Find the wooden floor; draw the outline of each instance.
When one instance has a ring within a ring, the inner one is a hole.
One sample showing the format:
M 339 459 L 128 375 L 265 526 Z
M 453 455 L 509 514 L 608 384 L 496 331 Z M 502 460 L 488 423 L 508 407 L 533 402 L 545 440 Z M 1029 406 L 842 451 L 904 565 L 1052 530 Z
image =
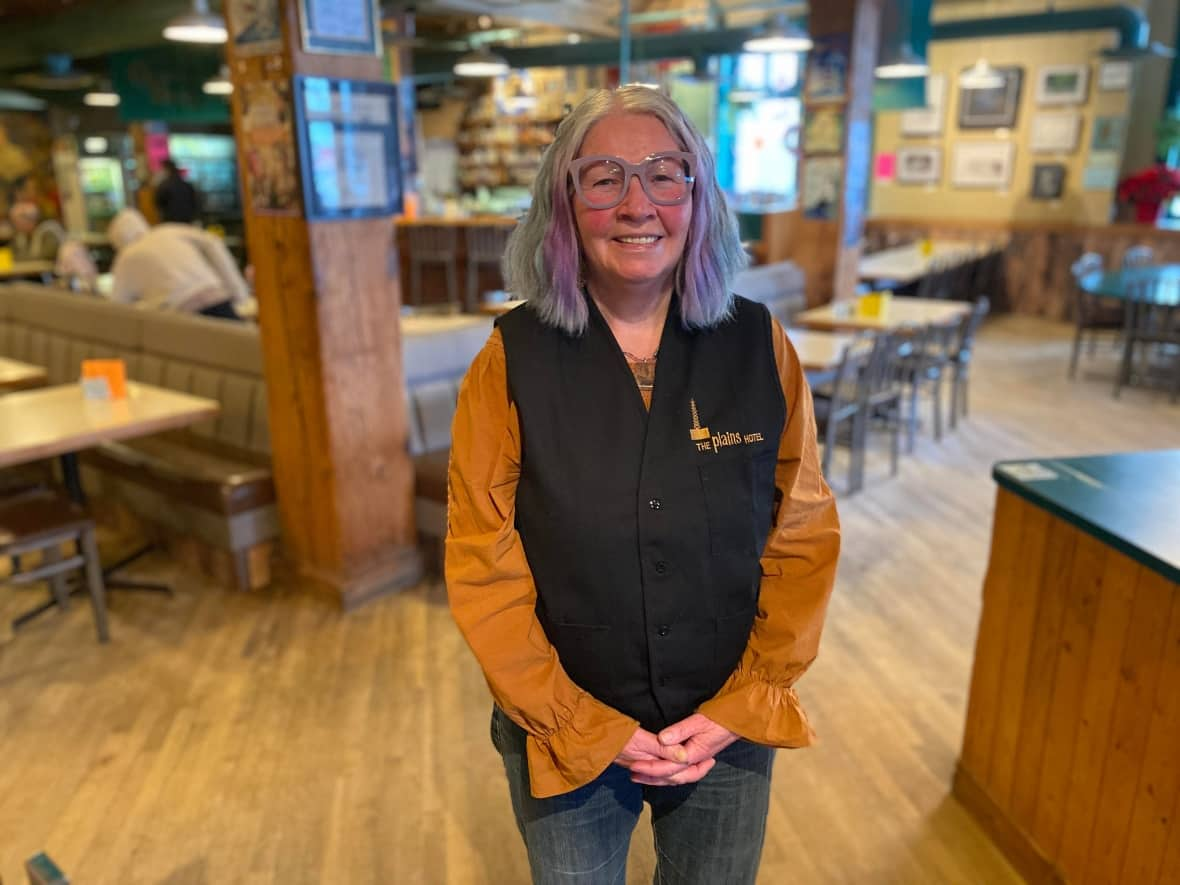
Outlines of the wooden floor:
M 112 599 L 112 644 L 96 645 L 88 611 L 81 604 L 0 639 L 0 879 L 16 884 L 24 857 L 46 849 L 77 883 L 384 883 L 520 883 L 528 880 L 499 762 L 487 738 L 489 702 L 480 674 L 450 621 L 437 581 L 342 616 L 330 603 L 289 583 L 275 591 L 241 596 L 211 588 L 159 560 L 139 571 L 176 579 L 179 593 L 170 598 L 121 594 Z M 979 344 L 971 420 L 939 445 L 924 436 L 896 479 L 889 479 L 886 457 L 871 460 L 867 491 L 843 502 L 844 554 L 820 658 L 799 687 L 822 739 L 815 749 L 779 754 L 761 883 L 786 883 L 1004 883 L 1020 881 L 947 791 L 960 742 L 994 493 L 989 465 L 1002 458 L 1180 446 L 1180 410 L 1159 393 L 1129 390 L 1118 403 L 1109 394 L 1114 355 L 1104 349 L 1078 382 L 1066 381 L 1067 327 L 1007 317 L 988 325 Z M 629 883 L 652 881 L 650 833 L 642 823 L 633 844 Z M 5 623 L 39 595 L 7 589 L 0 593 L 0 618 Z

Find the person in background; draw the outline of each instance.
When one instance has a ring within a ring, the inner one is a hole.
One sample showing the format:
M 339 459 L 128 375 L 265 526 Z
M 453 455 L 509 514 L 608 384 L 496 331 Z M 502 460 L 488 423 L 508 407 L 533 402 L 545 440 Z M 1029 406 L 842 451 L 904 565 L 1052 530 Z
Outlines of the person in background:
M 155 190 L 154 198 L 160 221 L 187 224 L 195 223 L 199 214 L 199 198 L 195 187 L 183 178 L 177 165 L 171 158 L 165 158 L 162 163 L 164 175 Z
M 505 765 L 512 804 L 535 883 L 623 883 L 630 838 L 646 801 L 651 807 L 657 861 L 656 882 L 680 885 L 753 885 L 760 864 L 775 747 L 806 747 L 813 736 L 793 686 L 815 659 L 835 574 L 841 537 L 834 499 L 820 472 L 812 398 L 800 363 L 783 329 L 764 306 L 733 295 L 729 283 L 746 260 L 704 139 L 669 97 L 635 85 L 593 93 L 562 122 L 535 178 L 532 206 L 511 237 L 503 260 L 507 287 L 528 302 L 502 317 L 463 381 L 453 426 L 445 574 L 451 612 L 479 662 L 493 696 L 492 739 Z
M 28 201 L 21 201 L 13 204 L 9 212 L 9 217 L 13 232 L 9 245 L 16 261 L 55 261 L 60 245 L 66 240 L 66 232 L 56 220 L 51 219 L 41 220 L 41 214 L 36 204 Z
M 111 271 L 113 279 L 111 297 L 117 301 L 136 304 L 142 308 L 194 313 L 225 319 L 240 319 L 233 306 L 249 298 L 247 285 L 228 250 L 220 239 L 192 225 L 167 223 L 152 228 L 137 209 L 122 209 L 114 216 L 108 229 L 108 236 L 117 253 Z
M 85 244 L 77 239 L 71 239 L 63 243 L 57 254 L 54 270 L 54 274 L 59 285 L 73 292 L 93 293 L 97 291 L 98 270 Z

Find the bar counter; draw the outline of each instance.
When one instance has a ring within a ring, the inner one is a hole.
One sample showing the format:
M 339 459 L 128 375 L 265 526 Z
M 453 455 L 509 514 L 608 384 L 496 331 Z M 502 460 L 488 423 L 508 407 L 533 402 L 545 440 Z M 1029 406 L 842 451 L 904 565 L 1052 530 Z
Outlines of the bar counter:
M 1159 451 L 997 463 L 993 473 L 999 488 L 962 749 L 953 791 L 1029 883 L 1119 882 L 1146 885 L 1180 882 L 1180 661 L 1180 451 Z
M 465 230 L 472 227 L 496 227 L 513 228 L 517 221 L 513 217 L 493 215 L 482 215 L 469 217 L 421 217 L 413 219 L 399 218 L 396 222 L 396 241 L 398 253 L 401 257 L 400 272 L 403 304 L 411 304 L 411 287 L 410 264 L 411 247 L 408 231 L 413 226 L 426 226 L 452 228 L 457 229 L 456 248 L 454 260 L 459 291 L 459 301 L 463 304 L 467 285 L 467 251 Z M 446 275 L 441 265 L 430 264 L 423 267 L 422 276 L 423 304 L 446 304 Z M 491 264 L 481 264 L 479 268 L 478 287 L 480 292 L 504 288 L 499 268 Z

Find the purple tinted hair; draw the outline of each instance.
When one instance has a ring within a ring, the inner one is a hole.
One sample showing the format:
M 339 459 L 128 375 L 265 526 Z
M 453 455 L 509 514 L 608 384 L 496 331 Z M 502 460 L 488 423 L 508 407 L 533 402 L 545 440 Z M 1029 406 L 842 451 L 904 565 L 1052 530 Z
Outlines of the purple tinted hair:
M 591 94 L 560 123 L 554 142 L 546 151 L 534 184 L 532 205 L 511 236 L 501 265 L 507 287 L 515 294 L 532 302 L 543 321 L 578 336 L 586 327 L 588 312 L 580 281 L 581 251 L 576 229 L 568 171 L 591 128 L 605 116 L 618 112 L 649 115 L 661 120 L 680 148 L 696 156 L 693 207 L 684 253 L 676 269 L 675 282 L 683 324 L 688 328 L 711 328 L 729 316 L 732 306 L 731 282 L 736 274 L 747 265 L 747 258 L 741 246 L 737 225 L 716 179 L 714 159 L 704 139 L 675 103 L 662 93 L 645 86 L 631 85 L 612 90 L 600 90 Z

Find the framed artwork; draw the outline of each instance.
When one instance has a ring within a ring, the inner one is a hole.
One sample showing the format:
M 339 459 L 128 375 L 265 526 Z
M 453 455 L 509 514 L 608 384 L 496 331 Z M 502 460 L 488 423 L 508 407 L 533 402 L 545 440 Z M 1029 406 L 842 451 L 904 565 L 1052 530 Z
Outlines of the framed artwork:
M 1084 103 L 1086 99 L 1089 69 L 1084 63 L 1072 65 L 1050 65 L 1038 69 L 1035 95 L 1038 105 L 1072 105 Z
M 946 75 L 941 73 L 931 73 L 926 78 L 926 107 L 901 112 L 900 129 L 903 136 L 932 136 L 941 134 L 943 127 L 946 87 Z
M 1053 163 L 1051 164 L 1034 164 L 1033 171 L 1031 193 L 1031 198 L 1035 200 L 1051 200 L 1058 199 L 1063 195 L 1066 170 L 1065 164 Z
M 805 100 L 809 103 L 841 102 L 847 98 L 847 79 L 849 64 L 849 37 L 843 36 L 818 38 L 813 47 L 807 54 L 807 65 L 805 83 Z
M 953 186 L 963 188 L 1004 190 L 1010 183 L 1014 161 L 1015 147 L 1011 142 L 959 142 L 954 147 L 951 177 Z
M 242 56 L 278 53 L 282 48 L 278 0 L 225 0 L 223 6 L 230 28 L 230 39 L 233 43 L 236 55 Z
M 284 79 L 244 83 L 241 98 L 241 138 L 243 142 L 244 177 L 246 184 L 244 196 L 255 213 L 273 215 L 298 215 L 301 209 L 294 121 L 289 83 Z
M 308 52 L 332 54 L 378 55 L 382 48 L 375 0 L 300 0 L 300 20 L 303 49 Z
M 1075 151 L 1078 144 L 1082 120 L 1081 113 L 1074 111 L 1055 113 L 1042 113 L 1032 116 L 1029 147 L 1032 151 L 1038 153 L 1071 153 Z
M 921 184 L 930 185 L 940 183 L 942 175 L 942 147 L 901 147 L 897 153 L 895 177 L 898 184 Z
M 995 72 L 1003 79 L 1002 84 L 993 87 L 979 88 L 960 86 L 959 105 L 959 128 L 964 129 L 993 128 L 1012 128 L 1016 124 L 1023 73 L 1023 68 L 1007 66 L 994 68 Z
M 1107 151 L 1105 152 L 1092 152 L 1089 157 L 1087 166 L 1083 170 L 1082 186 L 1084 190 L 1110 191 L 1117 186 L 1120 161 L 1119 152 Z
M 804 216 L 811 219 L 832 220 L 836 218 L 839 210 L 843 173 L 843 160 L 839 157 L 820 157 L 805 160 L 803 166 L 801 189 Z
M 840 154 L 843 148 L 844 132 L 844 115 L 841 110 L 833 108 L 814 108 L 807 111 L 803 137 L 803 149 L 805 154 Z
M 1130 90 L 1132 84 L 1133 68 L 1131 61 L 1121 60 L 1103 62 L 1099 68 L 1097 82 L 1097 90 L 1109 92 Z
M 1099 116 L 1094 119 L 1090 148 L 1092 152 L 1118 151 L 1122 149 L 1126 127 L 1126 118 L 1120 117 Z

